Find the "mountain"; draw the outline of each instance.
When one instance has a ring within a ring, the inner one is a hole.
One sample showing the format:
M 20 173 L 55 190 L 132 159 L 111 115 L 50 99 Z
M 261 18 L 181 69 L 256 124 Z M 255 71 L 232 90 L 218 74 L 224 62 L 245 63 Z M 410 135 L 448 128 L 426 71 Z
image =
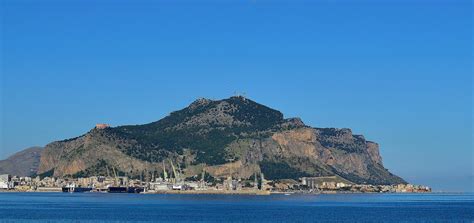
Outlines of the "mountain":
M 353 135 L 350 129 L 318 128 L 307 126 L 298 118 L 285 119 L 282 113 L 243 97 L 233 97 L 221 100 L 198 99 L 187 107 L 175 112 L 160 120 L 149 124 L 112 127 L 100 125 L 79 137 L 51 143 L 46 146 L 42 156 L 39 172 L 45 175 L 64 176 L 74 176 L 105 175 L 115 168 L 120 174 L 136 177 L 145 172 L 156 171 L 160 174 L 163 163 L 170 169 L 170 160 L 177 164 L 186 177 L 190 177 L 199 174 L 204 170 L 215 177 L 233 177 L 247 179 L 257 172 L 263 172 L 268 179 L 295 179 L 305 176 L 339 176 L 356 183 L 388 184 L 405 183 L 403 179 L 390 173 L 383 165 L 378 144 L 367 140 L 362 135 Z
M 0 174 L 7 174 L 19 176 L 31 176 L 36 174 L 40 163 L 40 159 L 43 148 L 41 147 L 33 147 L 26 149 L 15 154 L 4 160 L 0 160 Z

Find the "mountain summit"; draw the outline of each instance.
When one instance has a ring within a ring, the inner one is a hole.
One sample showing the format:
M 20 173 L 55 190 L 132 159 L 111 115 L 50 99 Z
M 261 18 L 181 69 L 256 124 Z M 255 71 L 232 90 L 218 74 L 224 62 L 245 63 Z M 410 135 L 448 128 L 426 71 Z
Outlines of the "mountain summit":
M 248 179 L 256 172 L 263 172 L 268 179 L 294 179 L 306 176 L 339 176 L 355 183 L 390 184 L 405 183 L 404 180 L 392 174 L 383 167 L 378 144 L 366 140 L 363 136 L 353 135 L 350 129 L 314 128 L 307 126 L 298 118 L 284 119 L 283 113 L 243 97 L 232 97 L 222 100 L 198 99 L 182 110 L 176 111 L 161 120 L 147 124 L 112 127 L 101 125 L 79 137 L 51 143 L 46 146 L 42 154 L 39 173 L 57 176 L 77 176 L 106 175 L 109 168 L 116 168 L 120 173 L 133 177 L 139 176 L 144 171 L 162 171 L 162 161 L 171 160 L 177 163 L 187 177 L 195 176 L 204 170 L 215 177 L 232 177 Z

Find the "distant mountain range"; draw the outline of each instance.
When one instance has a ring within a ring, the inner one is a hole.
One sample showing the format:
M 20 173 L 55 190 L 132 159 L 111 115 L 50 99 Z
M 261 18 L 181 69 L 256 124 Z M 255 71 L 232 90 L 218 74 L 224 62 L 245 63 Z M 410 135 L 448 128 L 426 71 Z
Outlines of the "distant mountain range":
M 163 164 L 170 169 L 170 161 L 174 162 L 182 171 L 185 177 L 194 177 L 205 171 L 215 177 L 232 177 L 246 179 L 250 178 L 256 173 L 263 172 L 267 179 L 295 179 L 306 176 L 338 176 L 355 183 L 386 184 L 406 183 L 403 179 L 390 173 L 383 165 L 378 144 L 367 140 L 362 135 L 353 135 L 350 129 L 322 128 L 314 128 L 306 125 L 298 118 L 285 119 L 282 113 L 243 97 L 233 97 L 221 100 L 198 99 L 187 107 L 175 112 L 160 120 L 149 124 L 112 127 L 100 125 L 81 136 L 48 144 L 42 154 L 38 173 L 43 175 L 62 176 L 85 176 L 110 174 L 110 170 L 115 169 L 122 175 L 137 177 L 146 172 L 162 173 Z
M 37 173 L 40 162 L 41 153 L 44 149 L 41 147 L 32 147 L 27 149 L 26 149 L 15 154 L 11 156 L 5 160 L 0 160 L 0 174 L 9 174 L 19 176 L 31 176 Z

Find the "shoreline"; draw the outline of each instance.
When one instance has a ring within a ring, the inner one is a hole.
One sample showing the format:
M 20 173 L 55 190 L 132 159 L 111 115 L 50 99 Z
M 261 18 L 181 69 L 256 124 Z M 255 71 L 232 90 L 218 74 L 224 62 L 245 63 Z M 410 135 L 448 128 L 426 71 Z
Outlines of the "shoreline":
M 178 190 L 171 190 L 169 191 L 152 191 L 141 193 L 142 194 L 179 194 L 200 195 L 216 195 L 220 194 L 225 195 L 262 195 L 264 196 L 273 194 L 269 191 L 262 191 L 248 190 L 234 191 L 214 190 L 186 190 L 182 191 Z
M 320 195 L 324 194 L 325 195 L 332 194 L 336 195 L 363 194 L 401 194 L 399 195 L 408 194 L 469 194 L 469 192 L 389 192 L 385 193 L 377 192 L 348 192 L 342 191 L 338 192 L 332 191 L 322 191 L 319 193 L 291 192 L 269 191 L 263 191 L 247 190 L 235 191 L 213 190 L 164 190 L 160 191 L 150 191 L 134 194 L 168 194 L 191 195 L 257 195 L 261 196 L 276 195 Z M 0 193 L 68 193 L 55 189 L 51 188 L 51 190 L 28 191 L 8 190 L 0 190 Z M 76 192 L 73 194 L 82 193 L 109 193 L 105 191 L 92 191 L 90 192 Z

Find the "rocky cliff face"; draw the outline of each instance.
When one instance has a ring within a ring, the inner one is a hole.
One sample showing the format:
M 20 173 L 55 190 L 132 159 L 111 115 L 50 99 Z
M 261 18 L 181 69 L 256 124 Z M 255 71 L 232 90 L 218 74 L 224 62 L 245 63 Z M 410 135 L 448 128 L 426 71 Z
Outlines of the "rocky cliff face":
M 305 176 L 339 176 L 356 183 L 391 184 L 404 183 L 403 179 L 392 174 L 383 167 L 378 144 L 366 140 L 363 136 L 353 135 L 350 129 L 314 128 L 307 126 L 298 118 L 284 119 L 280 112 L 241 97 L 233 97 L 228 99 L 216 101 L 205 99 L 199 99 L 186 108 L 173 113 L 161 120 L 146 125 L 124 126 L 114 128 L 94 129 L 80 137 L 53 143 L 47 145 L 41 159 L 40 172 L 60 176 L 105 175 L 113 169 L 130 176 L 139 176 L 142 172 L 161 171 L 162 163 L 169 165 L 168 159 L 176 162 L 183 170 L 185 176 L 192 176 L 198 174 L 204 169 L 215 177 L 223 177 L 232 176 L 240 178 L 249 178 L 256 172 L 263 172 L 268 179 L 294 179 Z
M 7 174 L 19 176 L 31 176 L 37 173 L 40 162 L 41 152 L 42 154 L 43 148 L 41 147 L 33 147 L 26 149 L 15 154 L 11 156 L 5 160 L 0 160 L 0 174 Z

